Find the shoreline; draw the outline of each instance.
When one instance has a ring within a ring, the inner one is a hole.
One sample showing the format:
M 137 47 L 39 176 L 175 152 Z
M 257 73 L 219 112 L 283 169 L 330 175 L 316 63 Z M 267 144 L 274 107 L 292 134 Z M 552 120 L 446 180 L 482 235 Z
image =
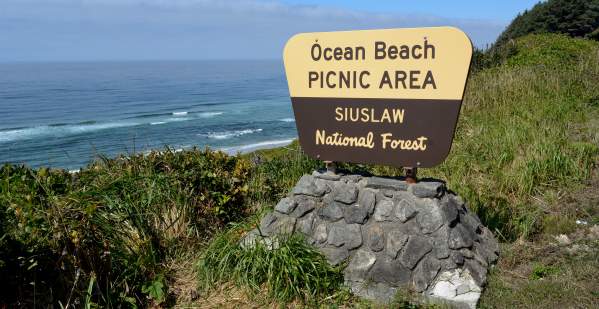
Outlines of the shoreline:
M 256 151 L 263 150 L 274 149 L 290 145 L 296 138 L 291 138 L 289 139 L 273 140 L 254 143 L 236 146 L 213 148 L 208 146 L 208 148 L 214 151 L 220 151 L 224 152 L 228 155 L 234 156 L 238 154 L 243 155 L 251 153 Z M 54 169 L 60 169 L 67 170 L 70 174 L 78 173 L 83 167 L 76 169 L 72 169 L 60 168 L 58 167 Z M 194 146 L 186 147 L 174 149 L 174 152 L 179 152 L 188 150 L 193 148 Z M 150 153 L 155 151 L 162 152 L 162 150 L 157 150 L 155 149 L 153 150 L 144 151 L 143 154 L 146 155 Z M 200 150 L 199 146 L 195 146 Z

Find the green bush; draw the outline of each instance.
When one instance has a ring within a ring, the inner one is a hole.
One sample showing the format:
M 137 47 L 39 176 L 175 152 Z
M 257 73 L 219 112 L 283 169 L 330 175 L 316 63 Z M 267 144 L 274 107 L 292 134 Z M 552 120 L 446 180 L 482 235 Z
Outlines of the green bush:
M 162 152 L 99 160 L 75 174 L 60 170 L 39 169 L 35 170 L 20 166 L 4 165 L 0 171 L 0 230 L 3 249 L 0 253 L 0 275 L 3 279 L 1 284 L 0 303 L 13 303 L 24 300 L 55 306 L 81 304 L 87 299 L 102 305 L 113 306 L 124 303 L 143 305 L 150 301 L 156 303 L 164 302 L 167 289 L 161 264 L 168 255 L 178 247 L 198 244 L 197 238 L 204 239 L 231 220 L 241 218 L 246 211 L 247 180 L 249 176 L 249 164 L 246 160 L 219 152 L 192 150 L 177 153 L 168 149 Z M 86 293 L 93 280 L 92 294 Z

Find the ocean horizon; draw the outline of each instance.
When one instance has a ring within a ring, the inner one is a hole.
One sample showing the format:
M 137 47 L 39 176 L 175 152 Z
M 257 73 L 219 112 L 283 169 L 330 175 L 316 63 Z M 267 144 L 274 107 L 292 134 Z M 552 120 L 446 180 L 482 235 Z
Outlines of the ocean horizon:
M 76 170 L 88 164 L 100 154 L 111 157 L 121 154 L 130 154 L 164 149 L 168 146 L 174 149 L 188 149 L 193 147 L 218 149 L 232 154 L 288 144 L 297 136 L 282 60 L 199 60 L 195 61 L 126 61 L 80 62 L 0 63 L 0 163 L 23 164 L 36 168 L 43 166 Z

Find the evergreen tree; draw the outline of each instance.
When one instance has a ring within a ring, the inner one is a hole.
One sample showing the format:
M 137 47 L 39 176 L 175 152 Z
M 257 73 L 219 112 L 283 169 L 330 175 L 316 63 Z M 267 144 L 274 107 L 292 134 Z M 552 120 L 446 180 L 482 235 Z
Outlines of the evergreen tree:
M 531 10 L 525 11 L 517 16 L 499 37 L 494 45 L 501 45 L 510 40 L 532 33 L 542 33 L 546 32 L 567 34 L 573 37 L 584 37 L 594 39 L 599 38 L 599 0 L 550 0 L 536 4 Z

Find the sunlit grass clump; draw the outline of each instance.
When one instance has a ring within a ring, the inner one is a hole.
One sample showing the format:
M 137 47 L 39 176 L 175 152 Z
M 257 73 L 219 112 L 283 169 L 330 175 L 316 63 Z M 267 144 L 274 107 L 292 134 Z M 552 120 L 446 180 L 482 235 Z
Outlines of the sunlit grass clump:
M 338 289 L 343 281 L 343 277 L 340 268 L 332 268 L 317 249 L 309 245 L 299 235 L 287 236 L 272 239 L 268 242 L 264 242 L 258 239 L 253 246 L 242 247 L 239 243 L 239 230 L 233 229 L 217 236 L 205 250 L 199 260 L 197 265 L 200 289 L 207 292 L 219 284 L 231 282 L 247 289 L 253 294 L 265 290 L 272 299 L 282 302 L 288 302 L 294 300 L 301 300 L 305 302 L 314 302 L 329 295 Z

